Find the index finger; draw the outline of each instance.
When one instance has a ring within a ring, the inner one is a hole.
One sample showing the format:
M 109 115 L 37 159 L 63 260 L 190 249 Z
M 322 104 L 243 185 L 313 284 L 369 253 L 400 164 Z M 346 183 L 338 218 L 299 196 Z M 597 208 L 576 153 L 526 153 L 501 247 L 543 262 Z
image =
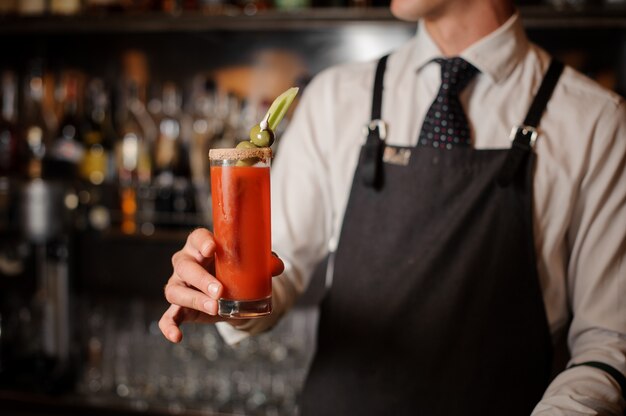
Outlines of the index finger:
M 164 336 L 170 341 L 176 343 L 180 342 L 182 339 L 182 332 L 179 327 L 181 323 L 179 314 L 181 310 L 181 307 L 177 305 L 170 305 L 170 306 L 163 315 L 159 322 L 159 327 Z
M 180 342 L 183 338 L 183 334 L 180 326 L 185 323 L 201 323 L 212 324 L 224 320 L 224 318 L 217 316 L 210 316 L 195 310 L 183 307 L 175 304 L 171 304 L 162 316 L 158 324 L 161 331 L 166 338 L 170 341 L 176 343 Z

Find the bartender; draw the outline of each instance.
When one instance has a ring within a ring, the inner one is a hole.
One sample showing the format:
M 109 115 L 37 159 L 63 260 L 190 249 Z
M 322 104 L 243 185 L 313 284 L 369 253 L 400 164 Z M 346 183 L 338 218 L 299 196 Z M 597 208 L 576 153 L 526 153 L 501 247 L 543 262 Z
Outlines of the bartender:
M 626 407 L 626 107 L 623 99 L 558 61 L 528 40 L 511 0 L 391 0 L 391 10 L 399 19 L 419 21 L 416 37 L 388 56 L 374 62 L 343 65 L 322 72 L 309 85 L 284 137 L 273 169 L 272 196 L 274 248 L 285 264 L 276 259 L 273 282 L 274 313 L 266 319 L 218 323 L 221 332 L 230 343 L 271 328 L 309 284 L 315 272 L 325 277 L 326 295 L 322 301 L 316 353 L 302 395 L 302 415 L 621 415 Z M 183 249 L 173 256 L 174 272 L 164 292 L 171 305 L 159 322 L 165 337 L 176 343 L 182 338 L 182 322 L 215 322 L 221 285 L 208 271 L 216 247 L 210 231 L 194 230 Z

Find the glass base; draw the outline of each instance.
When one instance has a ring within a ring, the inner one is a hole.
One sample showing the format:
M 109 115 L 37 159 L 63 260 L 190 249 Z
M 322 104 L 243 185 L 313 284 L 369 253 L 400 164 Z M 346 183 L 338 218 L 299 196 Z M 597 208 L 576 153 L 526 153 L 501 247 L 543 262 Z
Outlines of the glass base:
M 241 301 L 224 299 L 218 299 L 218 313 L 221 317 L 236 318 L 240 318 L 242 319 L 259 317 L 269 315 L 272 310 L 271 296 L 262 299 Z

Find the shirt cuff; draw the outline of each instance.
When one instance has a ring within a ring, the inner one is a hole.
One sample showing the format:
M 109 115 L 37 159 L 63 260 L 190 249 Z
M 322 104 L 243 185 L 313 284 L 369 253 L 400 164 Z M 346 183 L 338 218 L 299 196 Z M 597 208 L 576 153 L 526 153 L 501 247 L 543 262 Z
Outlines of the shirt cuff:
M 616 381 L 608 374 L 601 370 L 590 367 L 581 366 L 565 370 L 556 377 L 548 388 L 543 398 L 533 411 L 532 416 L 585 416 L 589 415 L 622 416 L 626 405 L 622 397 L 620 388 Z
M 252 320 L 251 320 L 240 326 L 236 327 L 228 322 L 220 322 L 216 323 L 216 327 L 220 335 L 224 341 L 228 345 L 235 345 L 244 340 L 250 336 L 249 328 L 247 328 Z

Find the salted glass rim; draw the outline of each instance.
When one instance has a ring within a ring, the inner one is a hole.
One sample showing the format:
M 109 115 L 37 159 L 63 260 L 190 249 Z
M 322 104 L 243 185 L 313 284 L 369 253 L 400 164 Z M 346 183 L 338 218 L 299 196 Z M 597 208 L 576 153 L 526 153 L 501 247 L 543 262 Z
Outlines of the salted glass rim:
M 221 148 L 219 149 L 209 149 L 209 159 L 213 161 L 226 160 L 238 160 L 250 158 L 255 157 L 265 159 L 272 158 L 272 152 L 271 148 L 255 148 L 257 149 L 249 148 L 238 149 L 236 148 Z

